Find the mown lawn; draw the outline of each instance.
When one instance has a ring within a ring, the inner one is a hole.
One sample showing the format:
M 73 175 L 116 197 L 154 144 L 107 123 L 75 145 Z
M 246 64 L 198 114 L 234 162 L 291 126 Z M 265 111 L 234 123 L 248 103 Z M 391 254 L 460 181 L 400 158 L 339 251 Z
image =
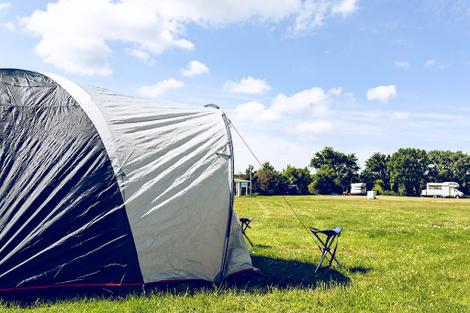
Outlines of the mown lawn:
M 342 225 L 343 229 L 338 256 L 344 267 L 323 272 L 316 277 L 313 273 L 320 254 L 308 232 L 302 229 L 282 197 L 254 197 L 237 199 L 235 206 L 239 216 L 255 218 L 247 232 L 256 246 L 250 250 L 255 264 L 265 275 L 242 284 L 218 287 L 186 290 L 179 285 L 178 291 L 129 296 L 118 298 L 84 298 L 51 302 L 40 301 L 26 306 L 9 303 L 0 304 L 0 310 L 32 310 L 40 312 L 225 312 L 243 311 L 260 312 L 349 312 L 353 311 L 436 312 L 470 312 L 470 199 L 435 199 L 384 197 L 368 202 L 364 197 L 305 196 L 287 198 L 306 224 L 321 228 Z

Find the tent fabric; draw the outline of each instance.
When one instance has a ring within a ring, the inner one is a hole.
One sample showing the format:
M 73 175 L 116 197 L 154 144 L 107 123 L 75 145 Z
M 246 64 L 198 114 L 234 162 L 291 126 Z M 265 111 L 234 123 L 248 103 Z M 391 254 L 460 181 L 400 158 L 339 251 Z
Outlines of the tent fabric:
M 250 255 L 247 252 L 247 248 L 241 230 L 241 224 L 236 214 L 233 212 L 233 217 L 231 223 L 230 236 L 227 259 L 228 261 L 225 273 L 225 278 L 232 274 L 248 270 L 253 270 L 253 268 Z
M 143 281 L 138 265 L 137 256 L 118 185 L 110 161 L 94 126 L 74 99 L 54 82 L 38 74 L 13 71 L 0 71 L 0 78 L 0 183 L 0 288 L 48 285 L 102 283 L 122 283 Z
M 61 77 L 18 70 L 0 70 L 0 288 L 79 283 L 99 284 L 104 283 L 129 284 L 188 279 L 215 281 L 238 271 L 254 268 L 232 209 L 233 158 L 227 121 L 222 111 L 212 108 L 163 105 L 153 100 L 125 96 L 100 88 L 82 88 Z

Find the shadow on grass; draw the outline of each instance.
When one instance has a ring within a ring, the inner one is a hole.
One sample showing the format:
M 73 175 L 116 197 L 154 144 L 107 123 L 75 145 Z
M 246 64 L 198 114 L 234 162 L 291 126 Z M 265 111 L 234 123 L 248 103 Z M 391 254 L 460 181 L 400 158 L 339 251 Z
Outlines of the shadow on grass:
M 316 264 L 294 260 L 290 260 L 280 259 L 263 256 L 252 256 L 253 265 L 261 271 L 261 275 L 253 275 L 246 277 L 241 276 L 229 281 L 227 286 L 238 287 L 243 287 L 243 289 L 248 291 L 253 290 L 259 291 L 266 290 L 273 287 L 281 289 L 292 288 L 298 288 L 302 289 L 309 288 L 316 288 L 319 284 L 324 287 L 350 284 L 350 279 L 335 268 L 324 269 L 315 274 Z
M 347 270 L 351 273 L 355 273 L 366 274 L 372 270 L 369 268 L 358 266 L 356 267 L 352 267 Z
M 285 289 L 313 289 L 320 285 L 324 288 L 350 284 L 350 279 L 342 273 L 334 268 L 326 269 L 315 275 L 316 264 L 301 261 L 280 259 L 263 256 L 252 256 L 253 265 L 260 270 L 261 274 L 249 272 L 233 276 L 221 285 L 215 285 L 209 282 L 196 280 L 177 283 L 160 283 L 149 285 L 144 288 L 140 287 L 125 288 L 121 287 L 117 288 L 58 288 L 33 292 L 28 291 L 0 294 L 0 301 L 7 307 L 12 305 L 23 307 L 35 306 L 39 304 L 51 304 L 60 301 L 89 298 L 87 299 L 123 299 L 132 295 L 159 294 L 171 293 L 177 295 L 181 294 L 190 295 L 202 291 L 237 291 L 263 293 L 268 293 L 272 288 Z M 348 268 L 350 273 L 367 273 L 369 269 L 361 267 Z
M 268 249 L 272 249 L 272 246 L 259 244 L 255 244 L 254 246 L 255 248 Z

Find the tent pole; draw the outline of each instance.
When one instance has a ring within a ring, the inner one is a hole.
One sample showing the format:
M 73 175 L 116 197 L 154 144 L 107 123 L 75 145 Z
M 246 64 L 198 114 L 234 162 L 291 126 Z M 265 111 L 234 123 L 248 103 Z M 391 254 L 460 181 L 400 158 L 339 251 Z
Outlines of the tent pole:
M 229 178 L 230 184 L 229 188 L 230 196 L 228 212 L 228 216 L 226 232 L 224 246 L 223 258 L 221 267 L 220 278 L 218 282 L 222 282 L 225 278 L 225 273 L 227 265 L 227 261 L 229 244 L 233 214 L 234 194 L 234 190 L 233 186 L 234 182 L 234 155 L 232 138 L 230 128 L 230 122 L 224 112 L 222 114 L 226 128 L 228 138 L 228 142 L 230 151 L 230 160 L 231 158 L 229 173 Z
M 225 124 L 230 152 L 229 180 L 230 184 L 229 189 L 229 195 L 228 216 L 223 251 L 220 270 L 219 274 L 215 277 L 214 282 L 217 283 L 221 283 L 225 278 L 225 273 L 227 265 L 228 252 L 231 229 L 233 215 L 234 193 L 234 155 L 232 138 L 230 128 L 230 121 L 221 109 L 223 119 Z

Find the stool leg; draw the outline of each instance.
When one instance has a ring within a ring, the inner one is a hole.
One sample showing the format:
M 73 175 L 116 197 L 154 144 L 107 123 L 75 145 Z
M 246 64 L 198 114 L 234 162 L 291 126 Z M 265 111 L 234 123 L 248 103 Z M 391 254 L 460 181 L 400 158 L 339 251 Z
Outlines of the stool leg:
M 332 254 L 331 252 L 331 247 L 335 241 L 336 237 L 336 236 L 332 235 L 334 236 L 331 236 L 331 240 L 328 247 L 328 252 L 330 256 L 330 259 L 328 263 L 328 267 L 331 267 L 331 265 L 333 261 L 335 252 L 336 252 L 336 245 L 334 250 Z
M 321 241 L 324 247 L 322 252 L 322 256 L 318 265 L 315 271 L 316 274 L 320 268 L 326 256 L 329 251 L 329 246 L 331 245 L 330 238 L 331 237 L 327 237 L 325 243 L 322 242 L 324 241 Z
M 326 256 L 327 252 L 328 251 L 324 249 L 323 252 L 322 256 L 318 265 L 315 271 L 315 275 L 321 267 L 322 263 Z
M 338 245 L 338 238 L 333 252 L 334 253 L 329 252 L 331 256 L 330 265 L 332 264 L 333 260 L 341 267 L 343 267 L 341 263 L 337 260 L 336 256 L 336 252 Z
M 335 246 L 335 250 L 334 248 L 333 253 L 330 252 L 330 260 L 328 266 L 331 267 L 332 263 L 335 258 L 335 255 L 337 246 Z
M 246 234 L 244 234 L 245 237 L 249 242 L 251 246 L 251 247 L 255 247 L 254 246 L 252 242 Z

